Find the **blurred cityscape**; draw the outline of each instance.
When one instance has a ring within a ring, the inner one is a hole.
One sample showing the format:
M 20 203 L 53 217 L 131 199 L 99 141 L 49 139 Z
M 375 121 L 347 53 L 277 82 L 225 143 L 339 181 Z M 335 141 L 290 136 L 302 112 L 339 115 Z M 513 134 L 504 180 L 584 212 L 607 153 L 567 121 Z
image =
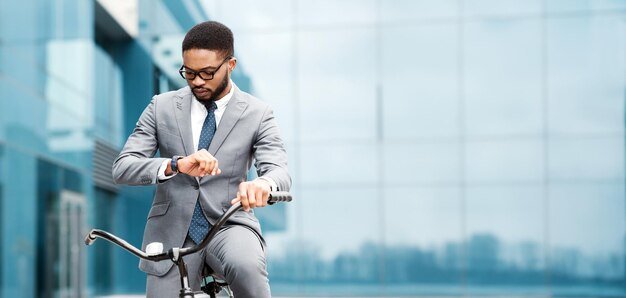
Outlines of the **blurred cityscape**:
M 334 285 L 349 284 L 359 289 L 366 285 L 384 284 L 387 288 L 384 292 L 391 295 L 426 294 L 453 295 L 462 293 L 459 284 L 466 284 L 475 286 L 494 287 L 498 289 L 508 288 L 511 294 L 527 291 L 529 287 L 535 287 L 533 294 L 545 294 L 544 284 L 553 283 L 557 289 L 555 294 L 567 294 L 567 292 L 559 293 L 558 288 L 586 287 L 592 292 L 603 292 L 602 289 L 611 289 L 616 292 L 623 288 L 624 256 L 619 254 L 601 255 L 587 255 L 575 248 L 556 248 L 548 254 L 551 266 L 547 269 L 544 248 L 538 243 L 527 241 L 513 244 L 503 243 L 493 234 L 478 234 L 472 236 L 467 243 L 447 243 L 441 247 L 423 248 L 412 246 L 382 247 L 374 243 L 365 243 L 356 251 L 342 253 L 330 260 L 323 260 L 312 243 L 299 245 L 310 249 L 294 251 L 270 262 L 273 282 L 280 284 L 304 283 L 313 288 L 323 288 Z M 362 295 L 376 288 L 367 287 L 357 294 Z M 439 289 L 434 291 L 432 285 L 440 285 Z M 423 285 L 414 287 L 401 287 L 404 285 Z M 303 264 L 299 265 L 299 260 L 307 260 Z M 463 257 L 465 247 L 467 258 Z

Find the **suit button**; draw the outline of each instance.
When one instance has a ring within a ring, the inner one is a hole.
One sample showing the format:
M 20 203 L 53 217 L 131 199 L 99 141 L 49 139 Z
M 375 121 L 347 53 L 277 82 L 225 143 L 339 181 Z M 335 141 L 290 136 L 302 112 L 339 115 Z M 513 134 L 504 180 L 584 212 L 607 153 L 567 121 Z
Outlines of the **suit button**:
M 198 190 L 199 188 L 200 187 L 196 184 L 194 184 L 193 187 L 194 190 Z

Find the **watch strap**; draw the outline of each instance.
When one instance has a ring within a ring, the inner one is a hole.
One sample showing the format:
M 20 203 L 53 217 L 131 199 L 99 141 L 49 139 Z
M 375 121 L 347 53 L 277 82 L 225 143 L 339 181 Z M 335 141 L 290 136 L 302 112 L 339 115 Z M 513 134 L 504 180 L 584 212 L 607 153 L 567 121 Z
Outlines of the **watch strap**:
M 182 158 L 184 157 L 180 156 L 175 155 L 175 156 L 172 157 L 170 164 L 172 171 L 176 173 L 179 173 L 178 165 L 177 161 Z

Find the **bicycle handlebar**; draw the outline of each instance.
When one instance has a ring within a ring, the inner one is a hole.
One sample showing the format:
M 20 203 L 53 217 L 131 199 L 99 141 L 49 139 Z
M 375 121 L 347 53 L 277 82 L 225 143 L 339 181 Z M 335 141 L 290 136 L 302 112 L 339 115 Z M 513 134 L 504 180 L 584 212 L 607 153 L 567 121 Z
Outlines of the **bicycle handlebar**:
M 172 248 L 165 252 L 157 254 L 149 254 L 139 249 L 122 239 L 112 234 L 102 230 L 96 229 L 92 229 L 87 235 L 85 239 L 85 245 L 92 245 L 99 237 L 113 243 L 123 248 L 139 258 L 152 261 L 161 261 L 167 259 L 172 259 L 176 260 L 183 256 L 195 253 L 205 247 L 212 239 L 219 230 L 236 211 L 242 209 L 241 203 L 237 202 L 230 207 L 217 221 L 211 228 L 207 235 L 201 242 L 195 246 L 182 248 Z M 277 202 L 288 202 L 292 201 L 292 195 L 288 192 L 279 191 L 277 192 L 271 192 L 268 202 L 271 205 Z

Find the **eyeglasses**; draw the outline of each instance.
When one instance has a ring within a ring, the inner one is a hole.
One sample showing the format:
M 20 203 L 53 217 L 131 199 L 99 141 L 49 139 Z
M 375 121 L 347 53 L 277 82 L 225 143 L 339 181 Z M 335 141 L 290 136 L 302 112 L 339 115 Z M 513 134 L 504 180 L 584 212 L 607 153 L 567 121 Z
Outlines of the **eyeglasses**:
M 220 64 L 215 70 L 211 71 L 202 70 L 197 72 L 189 69 L 182 65 L 180 69 L 179 68 L 179 72 L 182 78 L 191 81 L 195 79 L 197 75 L 198 76 L 203 80 L 211 80 L 213 79 L 215 74 L 221 67 L 224 63 L 232 58 L 232 56 L 228 56 L 227 58 L 223 60 Z

